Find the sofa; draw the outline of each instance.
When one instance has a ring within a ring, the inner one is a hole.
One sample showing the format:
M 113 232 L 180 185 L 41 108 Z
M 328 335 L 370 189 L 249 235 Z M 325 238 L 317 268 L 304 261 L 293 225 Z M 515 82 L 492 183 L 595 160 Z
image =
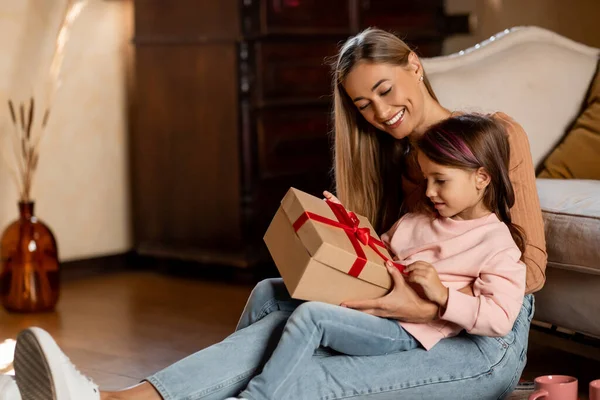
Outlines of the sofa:
M 439 101 L 449 109 L 482 112 L 504 111 L 523 126 L 528 135 L 534 165 L 540 166 L 553 149 L 558 145 L 581 112 L 588 90 L 596 72 L 600 50 L 578 43 L 542 28 L 529 26 L 508 29 L 470 48 L 451 55 L 422 59 L 423 64 Z M 545 287 L 535 295 L 536 309 L 534 320 L 541 324 L 600 339 L 600 180 L 542 179 L 537 178 L 536 182 L 545 225 L 548 259 Z

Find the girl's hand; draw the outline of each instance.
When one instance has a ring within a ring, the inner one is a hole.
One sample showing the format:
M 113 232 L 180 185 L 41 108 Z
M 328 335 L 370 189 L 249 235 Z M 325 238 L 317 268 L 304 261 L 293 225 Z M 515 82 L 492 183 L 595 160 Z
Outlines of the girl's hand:
M 429 301 L 418 296 L 416 292 L 407 284 L 404 278 L 398 269 L 388 262 L 386 266 L 393 282 L 393 289 L 386 295 L 376 299 L 351 301 L 343 302 L 342 306 L 358 310 L 376 316 L 414 323 L 426 323 L 434 320 L 437 316 L 439 308 L 437 304 Z
M 444 308 L 447 304 L 449 293 L 448 288 L 441 283 L 437 272 L 433 266 L 426 262 L 418 261 L 409 265 L 405 270 L 405 274 L 407 274 L 409 282 L 417 284 L 421 286 L 426 297 L 431 301 Z
M 327 191 L 324 191 L 323 194 L 325 198 L 326 199 L 334 203 L 341 204 L 340 200 L 335 196 L 331 193 Z

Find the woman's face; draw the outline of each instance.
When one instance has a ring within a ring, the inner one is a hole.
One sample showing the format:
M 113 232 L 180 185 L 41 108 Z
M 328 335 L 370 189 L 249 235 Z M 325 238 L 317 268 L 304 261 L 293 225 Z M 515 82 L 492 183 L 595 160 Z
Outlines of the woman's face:
M 343 85 L 350 98 L 359 111 L 368 122 L 377 128 L 391 135 L 397 140 L 408 136 L 423 122 L 423 106 L 424 100 L 421 87 L 423 83 L 418 79 L 422 76 L 422 70 L 418 64 L 413 64 L 409 62 L 408 66 L 404 67 L 385 63 L 379 63 L 361 62 L 356 65 L 347 76 Z

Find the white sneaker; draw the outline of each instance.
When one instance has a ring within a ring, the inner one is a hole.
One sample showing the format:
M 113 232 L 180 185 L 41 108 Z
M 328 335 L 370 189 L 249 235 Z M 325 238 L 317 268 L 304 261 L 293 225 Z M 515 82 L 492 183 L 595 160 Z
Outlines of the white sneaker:
M 4 375 L 0 375 L 0 400 L 21 400 L 21 396 L 18 388 L 14 378 L 10 375 L 6 375 L 2 374 Z
M 23 400 L 100 400 L 99 388 L 91 380 L 79 372 L 66 356 L 60 349 L 49 333 L 40 328 L 32 327 L 21 332 L 18 336 L 15 351 L 14 364 L 16 381 Z

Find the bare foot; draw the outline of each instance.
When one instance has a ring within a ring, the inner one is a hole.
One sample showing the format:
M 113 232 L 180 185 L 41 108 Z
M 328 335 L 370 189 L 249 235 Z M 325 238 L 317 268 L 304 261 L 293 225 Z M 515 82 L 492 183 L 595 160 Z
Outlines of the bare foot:
M 154 387 L 154 386 L 147 382 L 142 383 L 137 385 L 120 391 L 114 392 L 100 392 L 101 400 L 163 400 L 162 396 L 158 392 Z

